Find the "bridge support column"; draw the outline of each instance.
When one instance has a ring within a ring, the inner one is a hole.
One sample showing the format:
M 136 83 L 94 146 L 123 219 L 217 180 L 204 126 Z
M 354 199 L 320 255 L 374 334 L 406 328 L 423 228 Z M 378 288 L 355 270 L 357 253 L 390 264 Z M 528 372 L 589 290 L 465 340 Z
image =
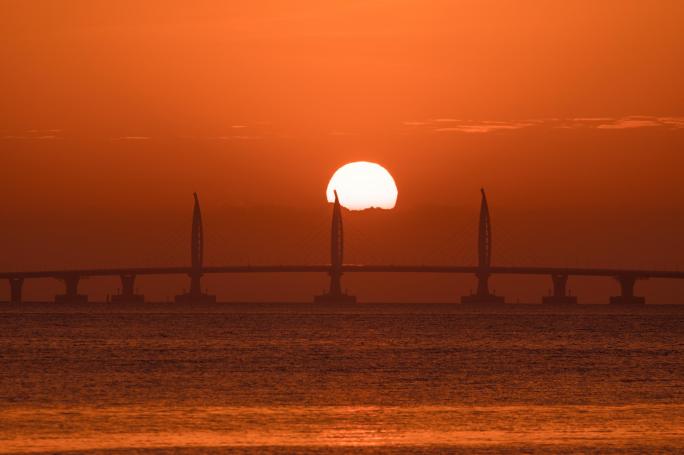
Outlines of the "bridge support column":
M 10 286 L 10 303 L 22 303 L 22 290 L 24 278 L 9 278 Z
M 549 296 L 545 296 L 542 300 L 544 304 L 577 304 L 577 297 L 568 295 L 566 290 L 567 286 L 568 276 L 563 274 L 553 274 L 551 277 L 553 284 L 553 294 Z
M 120 294 L 112 296 L 111 301 L 115 303 L 144 303 L 144 295 L 138 294 L 135 293 L 135 285 L 136 275 L 132 274 L 124 274 L 120 276 L 122 285 L 121 292 Z
M 314 296 L 314 303 L 356 303 L 357 301 L 356 296 L 350 295 L 342 291 L 341 280 L 342 272 L 337 270 L 331 270 L 330 275 L 330 284 L 329 291 L 320 295 Z
M 87 303 L 88 299 L 87 295 L 78 294 L 78 285 L 81 277 L 77 274 L 69 274 L 61 277 L 65 284 L 65 294 L 59 294 L 55 296 L 55 303 Z
M 197 272 L 190 273 L 190 292 L 178 295 L 174 298 L 177 303 L 216 303 L 216 296 L 202 292 L 201 287 L 201 280 L 202 274 Z
M 490 274 L 488 271 L 480 271 L 475 274 L 478 280 L 478 288 L 476 293 L 471 295 L 461 297 L 461 303 L 468 304 L 496 303 L 497 304 L 505 303 L 505 300 L 503 296 L 498 296 L 494 294 L 490 293 L 488 285 Z
M 637 277 L 633 275 L 618 275 L 616 278 L 620 285 L 621 289 L 621 296 L 614 296 L 610 297 L 610 303 L 613 304 L 639 304 L 637 305 L 645 304 L 645 297 L 634 296 L 634 288 Z

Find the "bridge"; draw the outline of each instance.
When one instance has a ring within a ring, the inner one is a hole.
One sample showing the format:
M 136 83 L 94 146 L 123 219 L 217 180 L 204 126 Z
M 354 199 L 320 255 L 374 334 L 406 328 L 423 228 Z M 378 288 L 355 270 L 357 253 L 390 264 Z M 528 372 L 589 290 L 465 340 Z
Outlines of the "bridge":
M 536 267 L 496 266 L 491 264 L 492 246 L 492 230 L 486 193 L 482 189 L 478 236 L 478 264 L 470 266 L 416 265 L 368 265 L 344 263 L 344 237 L 341 205 L 336 193 L 332 211 L 332 221 L 330 235 L 330 263 L 317 265 L 289 265 L 205 266 L 203 262 L 204 250 L 204 234 L 199 197 L 194 193 L 190 254 L 190 265 L 174 267 L 147 267 L 57 270 L 0 273 L 0 279 L 8 280 L 10 287 L 10 303 L 21 304 L 23 286 L 27 280 L 51 278 L 63 281 L 66 292 L 55 296 L 55 303 L 88 303 L 88 296 L 78 292 L 79 281 L 84 278 L 113 276 L 121 279 L 121 293 L 112 296 L 112 302 L 143 303 L 144 295 L 135 293 L 135 284 L 137 276 L 156 275 L 184 275 L 190 278 L 189 292 L 176 296 L 175 301 L 183 303 L 216 303 L 216 296 L 202 292 L 201 279 L 206 274 L 293 273 L 327 273 L 330 278 L 329 288 L 326 293 L 314 297 L 315 303 L 355 303 L 357 298 L 342 291 L 342 276 L 346 273 L 421 273 L 444 274 L 473 274 L 477 281 L 476 293 L 462 297 L 461 302 L 467 304 L 496 304 L 505 302 L 504 297 L 491 293 L 489 289 L 489 278 L 493 275 L 535 275 L 550 276 L 554 293 L 541 299 L 544 304 L 577 304 L 577 297 L 567 294 L 567 283 L 570 276 L 605 277 L 614 279 L 619 283 L 620 295 L 610 297 L 610 304 L 625 305 L 644 304 L 646 298 L 634 295 L 636 281 L 652 278 L 669 279 L 684 279 L 684 272 L 676 271 L 589 268 Z

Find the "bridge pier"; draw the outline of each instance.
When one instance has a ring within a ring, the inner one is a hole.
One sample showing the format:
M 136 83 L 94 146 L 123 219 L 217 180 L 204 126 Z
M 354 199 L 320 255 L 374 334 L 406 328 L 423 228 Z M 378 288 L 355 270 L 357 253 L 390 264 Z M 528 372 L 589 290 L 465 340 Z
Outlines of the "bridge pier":
M 498 296 L 494 294 L 490 293 L 488 285 L 490 274 L 488 271 L 480 271 L 476 273 L 478 281 L 478 288 L 476 293 L 471 295 L 461 297 L 461 303 L 466 304 L 498 303 L 497 304 L 505 303 L 505 298 L 502 296 Z
M 190 276 L 190 290 L 188 293 L 177 295 L 175 298 L 175 302 L 180 303 L 216 303 L 216 296 L 202 292 L 201 287 L 201 279 L 202 273 L 194 272 L 188 276 Z
M 69 274 L 61 277 L 61 278 L 65 284 L 65 294 L 59 294 L 55 296 L 55 303 L 88 303 L 88 295 L 78 294 L 78 285 L 81 277 L 77 274 Z
M 144 303 L 144 295 L 138 294 L 135 293 L 135 286 L 136 274 L 123 274 L 120 276 L 122 285 L 121 294 L 113 295 L 110 300 L 114 303 Z
M 342 271 L 331 270 L 330 275 L 330 286 L 328 292 L 320 295 L 314 296 L 314 303 L 356 303 L 357 301 L 356 296 L 347 294 L 342 291 L 341 282 Z
M 616 279 L 619 283 L 621 288 L 621 296 L 614 296 L 610 297 L 610 303 L 620 305 L 629 304 L 635 304 L 640 305 L 645 304 L 645 297 L 635 296 L 634 293 L 634 288 L 637 277 L 633 275 L 626 274 L 617 276 Z
M 551 277 L 553 284 L 553 295 L 543 297 L 542 302 L 545 304 L 577 304 L 577 297 L 568 295 L 567 292 L 567 287 L 568 275 L 560 274 L 553 274 Z
M 22 289 L 24 281 L 24 278 L 9 278 L 10 288 L 10 303 L 22 303 Z

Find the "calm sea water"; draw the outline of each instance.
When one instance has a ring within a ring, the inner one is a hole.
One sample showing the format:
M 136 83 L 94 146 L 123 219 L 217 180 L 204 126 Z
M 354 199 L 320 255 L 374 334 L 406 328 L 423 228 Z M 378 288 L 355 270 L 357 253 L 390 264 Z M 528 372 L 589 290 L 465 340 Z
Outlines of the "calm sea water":
M 231 450 L 250 453 L 387 452 L 513 453 L 520 452 L 676 452 L 684 450 L 684 306 L 649 306 L 632 310 L 593 305 L 567 309 L 520 306 L 476 309 L 455 305 L 358 305 L 344 308 L 307 305 L 224 305 L 184 307 L 173 304 L 129 306 L 99 305 L 72 307 L 27 304 L 19 306 L 0 305 L 0 453 L 76 451 L 91 453 L 211 453 Z

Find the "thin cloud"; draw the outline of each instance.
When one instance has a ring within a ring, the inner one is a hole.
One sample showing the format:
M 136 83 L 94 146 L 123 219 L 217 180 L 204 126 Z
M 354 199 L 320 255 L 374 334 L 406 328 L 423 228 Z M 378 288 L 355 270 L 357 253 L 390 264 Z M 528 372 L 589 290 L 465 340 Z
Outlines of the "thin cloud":
M 51 140 L 58 139 L 58 136 L 55 135 L 27 136 L 9 135 L 5 135 L 7 136 L 3 136 L 3 139 L 8 140 Z
M 684 117 L 662 117 L 633 115 L 624 117 L 600 117 L 548 118 L 538 118 L 509 121 L 491 120 L 487 121 L 461 120 L 453 118 L 439 118 L 428 120 L 420 120 L 404 121 L 403 126 L 411 128 L 414 132 L 423 130 L 441 133 L 455 132 L 462 133 L 484 134 L 493 132 L 519 130 L 531 127 L 542 127 L 562 129 L 584 129 L 621 130 L 645 128 L 657 128 L 684 129 Z
M 54 135 L 54 134 L 62 132 L 64 130 L 53 128 L 51 129 L 31 129 L 24 131 L 28 134 L 33 135 Z
M 124 136 L 120 137 L 114 138 L 114 140 L 127 140 L 136 141 L 149 140 L 150 138 L 151 137 L 143 136 Z
M 422 127 L 427 128 L 431 131 L 441 133 L 457 132 L 460 133 L 473 133 L 478 134 L 510 130 L 516 130 L 525 128 L 539 124 L 545 121 L 544 119 L 533 119 L 522 121 L 506 121 L 494 120 L 486 121 L 464 120 L 453 118 L 437 118 L 429 120 L 418 120 L 404 121 L 403 126 L 420 129 Z
M 50 140 L 59 139 L 58 133 L 62 132 L 62 130 L 53 128 L 54 129 L 29 129 L 22 132 L 26 134 L 7 134 L 2 137 L 2 139 L 11 140 Z M 9 129 L 2 132 L 10 133 Z
M 252 140 L 259 139 L 259 136 L 241 135 L 234 135 L 230 136 L 220 136 L 216 138 L 219 140 Z
M 436 132 L 455 132 L 481 134 L 499 131 L 516 130 L 526 128 L 534 125 L 534 123 L 526 122 L 509 122 L 492 121 L 490 122 L 471 122 L 454 125 L 447 127 L 441 127 L 433 129 Z
M 241 135 L 237 135 L 235 136 L 231 136 L 235 139 L 242 140 L 252 140 L 260 138 L 257 136 Z
M 578 118 L 572 119 L 573 123 L 560 126 L 566 128 L 593 128 L 605 130 L 617 130 L 664 127 L 677 128 L 684 128 L 684 117 L 660 117 L 636 115 L 618 118 L 603 117 L 589 118 Z
M 679 129 L 684 127 L 684 117 L 659 117 L 658 120 L 662 123 L 669 126 Z
M 609 123 L 603 123 L 596 126 L 597 129 L 623 129 L 646 128 L 662 126 L 663 124 L 655 119 L 643 118 L 624 118 L 613 121 Z
M 568 119 L 575 122 L 603 122 L 615 120 L 611 117 L 578 117 L 576 118 Z

